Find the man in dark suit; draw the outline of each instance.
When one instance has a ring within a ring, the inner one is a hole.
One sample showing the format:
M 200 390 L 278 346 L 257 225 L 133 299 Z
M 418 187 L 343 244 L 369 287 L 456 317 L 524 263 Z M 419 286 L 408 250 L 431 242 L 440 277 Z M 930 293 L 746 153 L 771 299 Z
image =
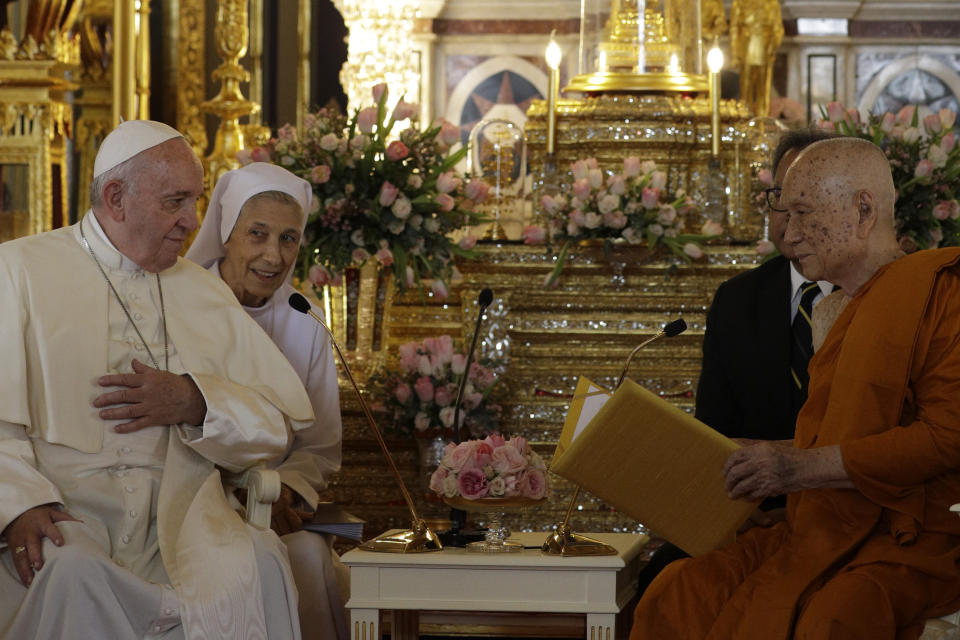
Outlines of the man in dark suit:
M 720 285 L 709 309 L 704 337 L 702 368 L 697 390 L 695 417 L 728 437 L 769 440 L 793 440 L 796 417 L 806 397 L 807 383 L 806 363 L 812 354 L 809 315 L 813 305 L 833 289 L 828 282 L 810 283 L 800 273 L 790 246 L 783 241 L 787 215 L 779 203 L 780 185 L 787 170 L 801 150 L 813 143 L 834 136 L 819 130 L 805 129 L 784 133 L 775 150 L 773 160 L 773 186 L 765 191 L 768 208 L 770 240 L 781 254 L 756 268 L 738 275 Z M 640 595 L 668 562 L 687 556 L 668 541 L 659 548 L 639 576 Z M 783 496 L 766 499 L 747 525 L 768 526 L 782 516 Z

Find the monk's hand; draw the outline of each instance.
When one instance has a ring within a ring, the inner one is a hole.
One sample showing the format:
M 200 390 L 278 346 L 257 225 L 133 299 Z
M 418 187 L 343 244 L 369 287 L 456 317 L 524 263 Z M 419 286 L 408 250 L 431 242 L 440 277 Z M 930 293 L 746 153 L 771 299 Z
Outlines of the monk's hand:
M 271 528 L 277 535 L 281 536 L 301 530 L 303 526 L 303 522 L 311 517 L 310 513 L 293 508 L 293 492 L 288 485 L 281 485 L 281 493 L 279 499 L 272 504 Z
M 128 420 L 114 427 L 118 433 L 132 432 L 148 427 L 185 423 L 193 425 L 202 424 L 206 414 L 206 405 L 202 394 L 191 377 L 158 370 L 133 359 L 132 364 L 134 372 L 129 374 L 114 374 L 102 376 L 97 382 L 104 387 L 123 387 L 103 394 L 94 399 L 93 406 L 102 409 L 98 415 L 105 420 Z
M 757 527 L 769 527 L 785 519 L 785 508 L 777 508 L 765 511 L 758 507 L 737 530 L 737 533 L 743 533 L 752 528 Z
M 64 538 L 54 523 L 62 521 L 78 521 L 74 517 L 52 505 L 42 505 L 27 510 L 11 522 L 3 532 L 6 541 L 9 546 L 8 550 L 12 555 L 13 564 L 22 583 L 29 588 L 34 578 L 35 572 L 40 570 L 43 565 L 42 542 L 44 537 L 49 538 L 56 546 L 64 545 Z
M 728 496 L 732 499 L 761 500 L 767 497 L 796 492 L 804 489 L 819 488 L 854 488 L 853 483 L 849 479 L 843 464 L 840 447 L 836 445 L 811 449 L 799 449 L 780 442 L 760 442 L 737 450 L 728 457 L 723 469 Z

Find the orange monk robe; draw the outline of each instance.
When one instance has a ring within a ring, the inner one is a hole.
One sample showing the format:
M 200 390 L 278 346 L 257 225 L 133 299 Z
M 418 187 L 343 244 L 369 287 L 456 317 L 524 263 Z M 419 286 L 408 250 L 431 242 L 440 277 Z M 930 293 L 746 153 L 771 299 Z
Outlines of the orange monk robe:
M 631 640 L 702 640 L 818 638 L 898 639 L 919 638 L 926 619 L 960 610 L 960 519 L 947 508 L 960 500 L 960 265 L 960 249 L 919 252 L 883 267 L 850 301 L 810 363 L 810 394 L 798 418 L 794 445 L 803 448 L 840 444 L 846 470 L 856 489 L 809 489 L 789 496 L 786 521 L 770 528 L 753 528 L 731 545 L 700 557 L 671 564 L 650 587 L 636 609 Z

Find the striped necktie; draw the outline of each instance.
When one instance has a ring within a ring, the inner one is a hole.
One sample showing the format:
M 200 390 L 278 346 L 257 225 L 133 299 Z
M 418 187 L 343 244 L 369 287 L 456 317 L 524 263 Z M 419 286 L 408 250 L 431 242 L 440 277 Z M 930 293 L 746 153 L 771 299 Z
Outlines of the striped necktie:
M 791 375 L 801 397 L 801 402 L 806 399 L 809 377 L 807 371 L 807 366 L 813 352 L 812 343 L 812 314 L 813 300 L 821 293 L 817 282 L 804 282 L 800 288 L 801 296 L 797 312 L 792 323 Z

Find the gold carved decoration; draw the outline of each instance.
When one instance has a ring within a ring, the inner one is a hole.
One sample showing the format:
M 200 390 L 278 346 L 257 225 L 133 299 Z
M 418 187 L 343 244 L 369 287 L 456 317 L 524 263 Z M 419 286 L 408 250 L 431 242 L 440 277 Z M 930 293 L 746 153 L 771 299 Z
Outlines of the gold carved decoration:
M 204 37 L 206 24 L 203 0 L 179 0 L 179 37 L 176 43 L 178 51 L 177 86 L 177 129 L 184 134 L 198 156 L 203 157 L 208 146 L 204 115 L 199 106 L 205 94 L 205 63 Z
M 44 231 L 64 222 L 68 207 L 65 154 L 65 139 L 73 127 L 72 111 L 65 95 L 76 87 L 67 78 L 67 74 L 74 71 L 79 62 L 80 40 L 70 33 L 78 14 L 78 4 L 67 0 L 52 0 L 47 2 L 20 3 L 4 9 L 26 17 L 19 24 L 23 31 L 16 33 L 6 26 L 0 34 L 0 178 L 5 196 L 0 206 L 0 241 Z
M 733 58 L 740 72 L 740 96 L 752 113 L 762 117 L 769 113 L 770 91 L 775 55 L 784 35 L 784 31 L 779 0 L 733 0 L 730 16 L 730 41 Z
M 246 147 L 244 132 L 239 123 L 239 119 L 259 110 L 259 105 L 244 98 L 239 83 L 250 81 L 250 75 L 238 62 L 246 53 L 248 42 L 248 0 L 218 0 L 217 21 L 214 34 L 218 52 L 223 61 L 212 74 L 213 79 L 221 82 L 220 92 L 214 98 L 201 104 L 202 110 L 215 115 L 221 120 L 215 136 L 213 152 L 204 159 L 205 169 L 206 192 L 211 193 L 218 179 L 226 172 L 239 166 L 235 154 Z

